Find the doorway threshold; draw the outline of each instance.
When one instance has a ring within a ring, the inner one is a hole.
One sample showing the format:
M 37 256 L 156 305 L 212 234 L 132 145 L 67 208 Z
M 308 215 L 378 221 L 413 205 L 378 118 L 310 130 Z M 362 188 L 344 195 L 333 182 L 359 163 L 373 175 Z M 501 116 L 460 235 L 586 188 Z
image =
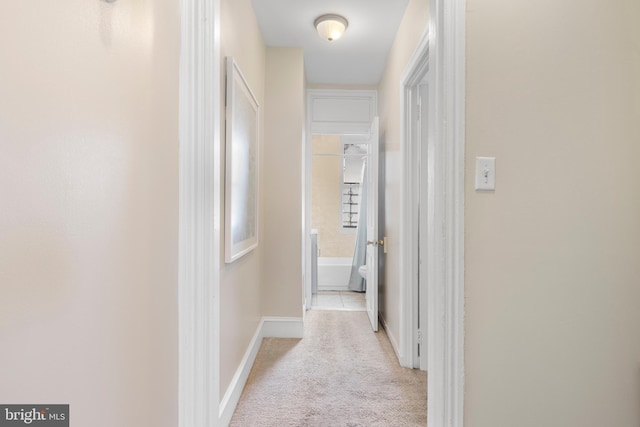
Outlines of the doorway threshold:
M 352 291 L 318 291 L 318 293 L 312 297 L 312 309 L 317 310 L 353 311 L 366 311 L 365 295 L 366 294 Z

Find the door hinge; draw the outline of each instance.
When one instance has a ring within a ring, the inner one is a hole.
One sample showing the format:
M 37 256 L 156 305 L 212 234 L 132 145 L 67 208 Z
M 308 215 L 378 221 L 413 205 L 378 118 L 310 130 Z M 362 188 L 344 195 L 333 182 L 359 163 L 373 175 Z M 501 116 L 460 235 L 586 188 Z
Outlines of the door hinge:
M 422 343 L 422 336 L 421 331 L 422 330 L 418 329 L 417 334 L 417 341 L 418 345 L 421 345 Z

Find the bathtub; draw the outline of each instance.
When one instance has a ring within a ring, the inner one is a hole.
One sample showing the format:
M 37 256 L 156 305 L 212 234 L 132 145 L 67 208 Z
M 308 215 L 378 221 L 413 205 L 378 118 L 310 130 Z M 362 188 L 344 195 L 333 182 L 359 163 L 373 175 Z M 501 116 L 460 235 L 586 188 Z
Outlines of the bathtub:
M 353 258 L 349 257 L 348 258 L 332 257 L 318 257 L 318 290 L 322 291 L 335 290 L 335 291 L 348 290 L 348 284 L 351 272 Z

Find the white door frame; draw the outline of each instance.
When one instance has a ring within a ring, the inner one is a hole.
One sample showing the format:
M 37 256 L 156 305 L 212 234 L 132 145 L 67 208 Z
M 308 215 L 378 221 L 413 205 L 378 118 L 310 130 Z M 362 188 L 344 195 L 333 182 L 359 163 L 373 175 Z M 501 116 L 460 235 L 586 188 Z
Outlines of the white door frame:
M 370 128 L 371 122 L 377 115 L 377 90 L 346 90 L 324 89 L 308 89 L 307 94 L 306 127 L 303 155 L 302 172 L 304 180 L 302 200 L 304 204 L 303 209 L 304 221 L 303 225 L 302 242 L 304 256 L 303 265 L 303 285 L 304 313 L 311 308 L 312 293 L 311 262 L 311 195 L 312 135 L 368 135 Z M 330 103 L 335 108 L 341 111 L 341 121 L 336 121 L 314 114 L 314 107 L 317 102 Z M 368 105 L 368 117 L 364 119 L 363 111 L 356 111 L 356 118 L 349 117 L 349 113 L 343 109 L 352 102 L 358 103 L 360 107 Z
M 369 136 L 369 142 L 367 147 L 366 184 L 366 243 L 365 249 L 366 257 L 366 278 L 365 293 L 367 314 L 374 332 L 378 331 L 380 322 L 379 317 L 379 253 L 381 245 L 377 242 L 381 241 L 379 222 L 379 127 L 379 118 L 375 117 L 370 127 Z
M 428 424 L 433 426 L 462 427 L 464 415 L 464 197 L 465 149 L 465 0 L 430 0 L 430 27 L 429 48 L 430 74 L 429 85 L 430 89 L 429 110 L 430 143 L 436 148 L 435 162 L 440 162 L 441 167 L 436 169 L 436 216 L 442 219 L 436 221 L 442 228 L 438 234 L 445 237 L 438 242 L 443 246 L 435 250 L 442 255 L 442 261 L 434 273 L 436 279 L 428 284 L 428 329 L 427 333 L 428 351 Z
M 433 169 L 428 167 L 430 156 L 428 151 L 429 147 L 427 142 L 429 137 L 428 108 L 429 91 L 428 74 L 424 74 L 424 79 L 415 85 L 415 94 L 419 101 L 418 113 L 420 118 L 418 123 L 417 136 L 420 143 L 417 159 L 419 163 L 418 174 L 419 183 L 418 194 L 418 243 L 419 258 L 425 262 L 419 262 L 418 271 L 418 300 L 414 305 L 419 315 L 414 324 L 418 327 L 419 355 L 416 348 L 416 355 L 417 367 L 423 370 L 427 369 L 428 362 L 427 358 L 428 344 L 426 336 L 428 329 L 427 311 L 419 308 L 428 306 L 428 293 L 427 278 L 430 271 L 428 267 L 429 243 L 428 238 L 429 220 L 432 214 L 433 200 L 429 200 L 429 195 L 434 194 L 433 190 L 430 186 L 434 181 L 429 173 Z
M 413 150 L 417 150 L 411 131 L 409 112 L 412 86 L 427 66 L 429 84 L 427 161 L 426 170 L 429 180 L 427 208 L 427 306 L 421 305 L 421 315 L 427 317 L 427 325 L 428 425 L 448 427 L 462 427 L 464 411 L 464 160 L 465 134 L 465 48 L 464 44 L 465 0 L 430 0 L 429 8 L 430 14 L 429 31 L 425 33 L 409 63 L 402 82 L 401 93 L 404 183 L 403 206 L 403 241 L 402 245 L 403 273 L 401 295 L 403 317 L 401 321 L 401 364 L 410 367 L 414 366 L 415 314 L 411 310 L 415 302 L 417 275 L 417 247 L 408 236 L 416 232 L 417 221 L 411 207 L 416 193 L 415 183 L 416 165 L 410 161 Z
M 429 253 L 416 237 L 421 231 L 417 207 L 420 200 L 421 178 L 420 169 L 432 178 L 433 169 L 420 164 L 421 155 L 425 150 L 429 152 L 429 146 L 421 146 L 421 142 L 425 140 L 418 127 L 417 118 L 422 115 L 420 110 L 428 108 L 428 103 L 418 106 L 416 102 L 418 85 L 429 77 L 429 41 L 428 32 L 425 32 L 408 65 L 402 79 L 401 106 L 402 126 L 401 130 L 402 148 L 402 179 L 403 197 L 401 233 L 402 237 L 401 252 L 402 267 L 401 272 L 401 303 L 400 364 L 405 367 L 426 369 L 426 366 L 420 366 L 420 361 L 417 355 L 418 336 L 416 332 L 418 326 L 418 307 L 423 307 L 420 318 L 424 319 L 426 314 L 424 301 L 418 301 L 418 295 L 423 296 L 427 293 L 425 277 L 419 277 L 420 262 L 419 252 Z M 434 206 L 432 200 L 424 201 L 420 205 Z M 426 336 L 427 329 L 421 328 L 422 335 Z M 433 195 L 433 191 L 428 191 L 428 195 Z M 431 221 L 434 216 L 429 211 Z M 435 181 L 429 179 L 430 184 Z M 423 256 L 423 263 L 427 261 Z
M 219 379 L 220 323 L 219 319 L 220 255 L 220 200 L 221 194 L 220 89 L 220 0 L 180 0 L 179 121 L 179 238 L 178 259 L 179 373 L 178 427 L 211 427 L 219 425 Z

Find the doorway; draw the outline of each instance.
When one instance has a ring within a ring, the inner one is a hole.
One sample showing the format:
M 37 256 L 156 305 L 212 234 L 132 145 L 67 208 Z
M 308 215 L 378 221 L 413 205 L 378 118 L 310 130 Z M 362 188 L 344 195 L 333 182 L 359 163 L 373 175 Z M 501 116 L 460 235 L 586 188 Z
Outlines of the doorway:
M 311 228 L 312 250 L 312 309 L 323 309 L 357 311 L 365 311 L 365 280 L 360 268 L 366 263 L 364 250 L 366 246 L 366 198 L 364 192 L 366 188 L 365 173 L 368 151 L 368 140 L 365 136 L 347 135 L 313 135 L 311 139 Z
M 364 292 L 365 307 L 374 332 L 378 330 L 377 269 L 379 242 L 377 219 L 378 136 L 377 95 L 375 91 L 350 90 L 308 90 L 308 110 L 307 135 L 304 153 L 304 170 L 305 182 L 303 199 L 305 203 L 304 251 L 305 255 L 304 282 L 305 311 L 321 300 L 331 298 L 339 305 L 361 305 L 362 297 L 347 292 Z M 312 224 L 313 209 L 312 198 L 320 194 L 319 190 L 313 191 L 313 182 L 319 183 L 329 180 L 325 192 L 333 202 L 328 204 L 315 203 L 324 211 L 324 218 L 331 218 L 329 232 L 317 212 Z M 327 271 L 340 277 L 337 283 L 327 283 Z M 366 204 L 366 215 L 360 215 L 361 208 Z M 318 292 L 339 292 L 329 295 L 323 295 Z M 335 172 L 327 178 L 329 168 Z M 335 241 L 348 243 L 338 246 Z M 314 159 L 316 172 L 314 180 Z M 334 165 L 327 169 L 327 163 Z M 363 197 L 360 193 L 366 195 L 366 203 Z M 366 225 L 360 221 L 366 218 Z
M 414 62 L 408 67 L 403 80 L 403 167 L 404 171 L 403 182 L 404 195 L 403 202 L 403 275 L 402 300 L 407 309 L 403 313 L 401 328 L 402 366 L 427 370 L 428 336 L 428 286 L 430 275 L 434 270 L 437 251 L 430 243 L 434 236 L 434 209 L 436 205 L 434 197 L 434 180 L 435 155 L 430 144 L 429 101 L 429 53 L 425 42 L 424 49 L 418 50 Z
M 378 277 L 379 249 L 385 242 L 378 237 L 378 118 L 374 117 L 366 134 L 312 136 L 308 147 L 311 166 L 307 169 L 308 185 L 311 189 L 307 194 L 308 217 L 310 225 L 311 259 L 310 279 L 305 294 L 310 294 L 311 308 L 324 301 L 324 305 L 331 300 L 333 308 L 361 309 L 363 302 L 373 330 L 377 331 L 379 326 L 378 311 Z

